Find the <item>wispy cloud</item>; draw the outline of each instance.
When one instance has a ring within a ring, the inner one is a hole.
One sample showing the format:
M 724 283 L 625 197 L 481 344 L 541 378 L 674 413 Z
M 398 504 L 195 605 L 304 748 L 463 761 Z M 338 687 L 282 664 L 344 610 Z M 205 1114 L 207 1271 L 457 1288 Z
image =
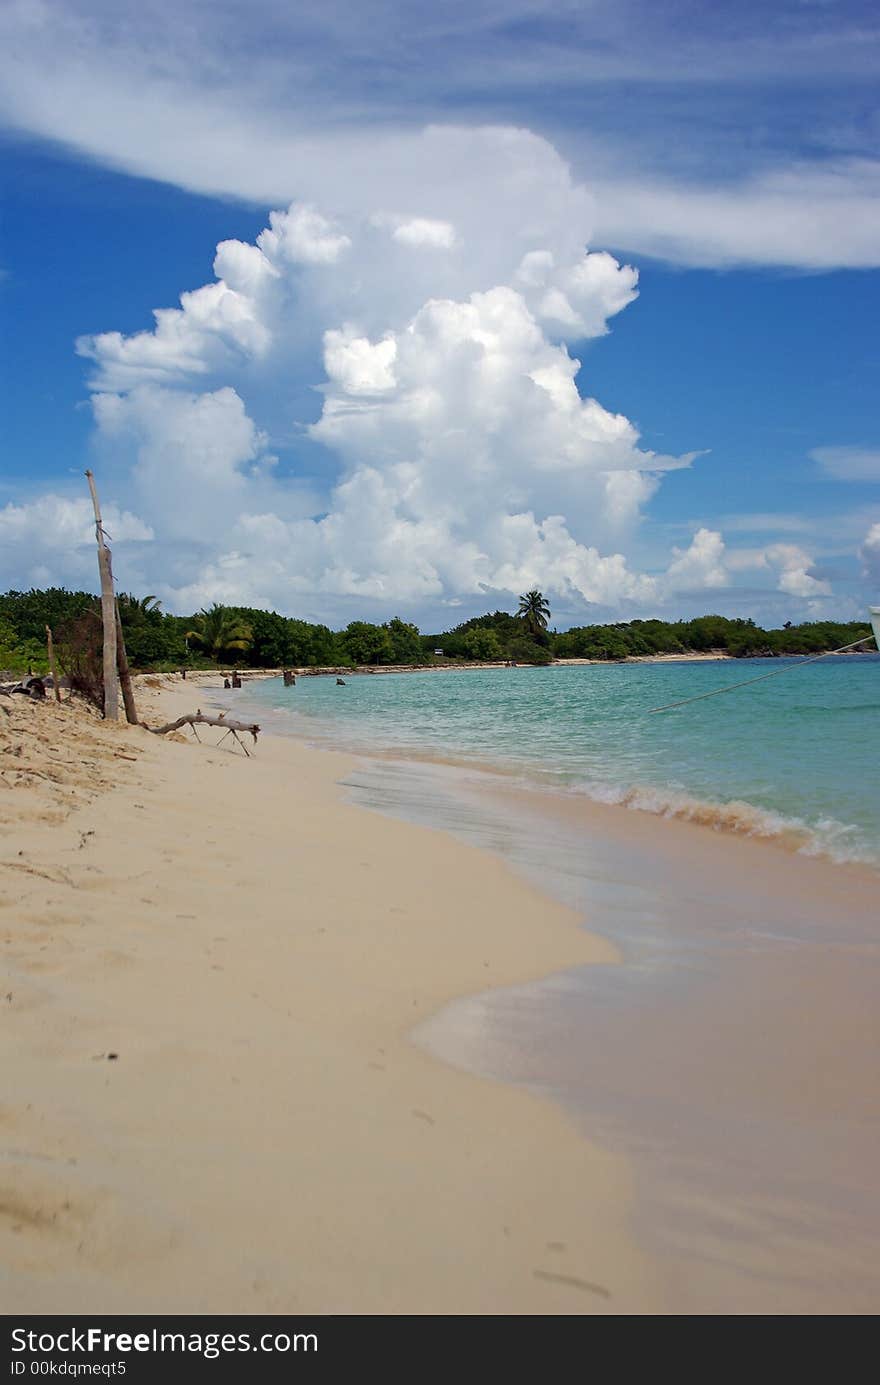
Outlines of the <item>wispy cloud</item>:
M 818 463 L 821 475 L 827 480 L 858 482 L 880 482 L 880 448 L 849 446 L 829 446 L 813 449 L 809 454 L 812 460 Z
M 423 161 L 419 133 L 426 123 L 524 125 L 550 138 L 573 164 L 575 176 L 600 192 L 598 242 L 690 265 L 765 264 L 815 269 L 880 263 L 880 226 L 875 74 L 880 57 L 880 29 L 870 8 L 853 0 L 827 7 L 790 1 L 719 8 L 686 0 L 658 7 L 643 0 L 600 0 L 588 6 L 528 0 L 453 0 L 441 7 L 407 7 L 379 0 L 289 6 L 266 0 L 247 6 L 196 0 L 147 0 L 136 8 L 98 0 L 15 0 L 0 15 L 5 117 L 11 127 L 61 143 L 120 168 L 196 190 L 277 205 L 296 199 L 343 211 L 370 178 L 392 195 L 407 183 L 420 203 L 435 171 Z M 423 206 L 406 207 L 398 194 L 389 198 L 415 234 L 442 236 Z
M 726 531 L 732 533 L 758 534 L 765 533 L 811 533 L 817 529 L 817 521 L 809 516 L 780 512 L 742 512 L 723 516 L 719 522 Z

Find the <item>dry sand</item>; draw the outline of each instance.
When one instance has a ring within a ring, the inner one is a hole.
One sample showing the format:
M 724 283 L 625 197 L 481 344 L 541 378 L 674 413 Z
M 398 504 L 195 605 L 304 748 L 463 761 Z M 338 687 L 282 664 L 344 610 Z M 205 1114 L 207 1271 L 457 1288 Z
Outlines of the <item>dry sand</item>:
M 160 741 L 142 729 L 109 726 L 73 708 L 17 702 L 0 723 L 0 867 L 3 879 L 0 1137 L 0 1301 L 5 1312 L 623 1313 L 663 1311 L 658 1275 L 628 1233 L 633 1194 L 629 1163 L 589 1145 L 554 1107 L 525 1092 L 452 1071 L 411 1045 L 407 1032 L 452 997 L 516 983 L 576 963 L 614 961 L 610 947 L 579 929 L 575 914 L 530 889 L 493 858 L 427 829 L 388 820 L 344 802 L 337 784 L 347 761 L 282 739 L 262 738 L 251 760 L 233 749 Z M 161 698 L 171 716 L 195 709 L 197 689 L 180 683 Z

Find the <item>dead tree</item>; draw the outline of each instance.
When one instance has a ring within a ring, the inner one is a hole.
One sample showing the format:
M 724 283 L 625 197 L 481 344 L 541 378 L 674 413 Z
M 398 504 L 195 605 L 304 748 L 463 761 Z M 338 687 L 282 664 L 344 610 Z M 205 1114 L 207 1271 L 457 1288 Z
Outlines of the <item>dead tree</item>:
M 61 697 L 57 670 L 54 653 L 53 638 L 51 628 L 46 624 L 47 649 L 47 653 L 50 672 L 52 677 L 55 697 L 56 702 L 61 702 Z
M 128 661 L 118 603 L 115 599 L 117 650 L 117 664 L 127 721 L 131 724 L 138 725 L 138 720 L 132 680 Z
M 103 654 L 104 718 L 114 721 L 118 719 L 117 627 L 117 613 L 114 593 L 110 551 L 106 544 L 97 492 L 91 470 L 86 470 L 95 516 L 99 571 L 100 576 L 103 629 Z

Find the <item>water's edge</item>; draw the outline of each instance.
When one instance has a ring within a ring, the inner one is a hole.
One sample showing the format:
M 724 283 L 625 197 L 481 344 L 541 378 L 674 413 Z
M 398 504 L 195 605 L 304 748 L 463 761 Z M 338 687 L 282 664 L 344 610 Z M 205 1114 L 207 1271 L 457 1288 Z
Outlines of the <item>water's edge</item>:
M 473 670 L 445 683 L 428 674 L 367 679 L 339 694 L 334 679 L 310 678 L 305 689 L 285 690 L 273 679 L 243 690 L 243 697 L 268 730 L 298 735 L 314 743 L 361 754 L 399 757 L 411 761 L 460 763 L 518 777 L 523 785 L 707 826 L 719 832 L 758 838 L 791 851 L 880 867 L 880 803 L 864 756 L 880 710 L 880 657 L 867 656 L 857 667 L 845 659 L 782 690 L 774 686 L 728 711 L 727 701 L 701 704 L 682 721 L 645 715 L 655 698 L 688 689 L 716 677 L 711 664 L 538 670 L 519 673 Z

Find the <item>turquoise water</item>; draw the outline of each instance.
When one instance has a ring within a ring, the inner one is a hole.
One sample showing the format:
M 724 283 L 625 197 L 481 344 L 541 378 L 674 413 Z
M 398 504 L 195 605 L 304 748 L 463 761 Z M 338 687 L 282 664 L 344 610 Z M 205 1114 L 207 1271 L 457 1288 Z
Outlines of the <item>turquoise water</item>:
M 801 662 L 774 660 L 573 666 L 350 676 L 342 689 L 332 676 L 300 677 L 295 688 L 284 689 L 280 679 L 248 685 L 247 702 L 257 705 L 266 728 L 358 750 L 388 750 L 412 756 L 458 759 L 511 771 L 538 785 L 639 809 L 706 822 L 717 828 L 768 837 L 783 836 L 802 851 L 826 853 L 835 859 L 880 863 L 880 780 L 876 770 L 880 705 L 880 654 L 832 658 L 742 690 L 659 715 L 648 715 L 650 708 Z

